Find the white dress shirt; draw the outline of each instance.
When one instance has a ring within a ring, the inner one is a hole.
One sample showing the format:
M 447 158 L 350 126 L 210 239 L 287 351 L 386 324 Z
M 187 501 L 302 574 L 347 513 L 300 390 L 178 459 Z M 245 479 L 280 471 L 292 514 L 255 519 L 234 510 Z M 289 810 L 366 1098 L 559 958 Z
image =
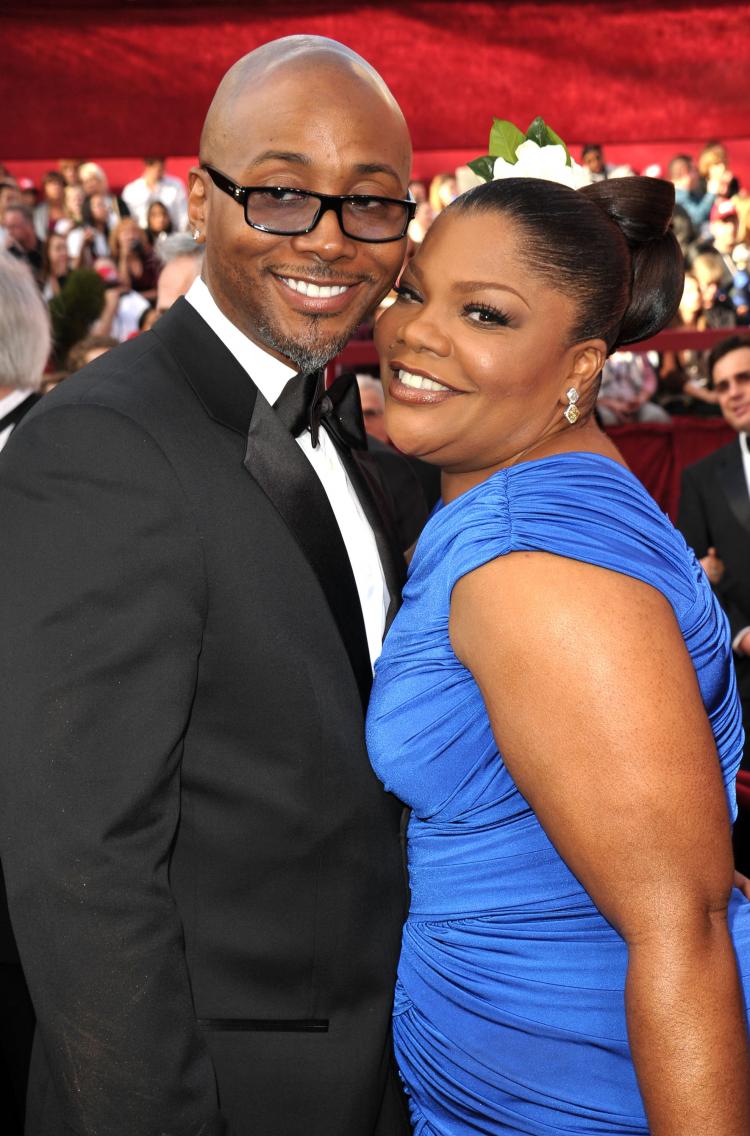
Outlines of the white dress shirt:
M 313 447 L 309 430 L 295 439 L 320 480 L 332 507 L 348 554 L 360 600 L 371 661 L 373 665 L 381 652 L 386 616 L 390 599 L 374 535 L 342 463 L 335 446 L 325 430 L 320 429 L 318 448 Z M 297 371 L 272 356 L 242 333 L 219 309 L 202 278 L 197 277 L 185 297 L 225 345 L 252 379 L 262 396 L 273 406 L 287 382 Z
M 748 433 L 741 432 L 739 435 L 739 440 L 743 463 L 744 472 L 749 497 L 750 495 L 750 443 Z
M 124 187 L 121 195 L 131 214 L 142 228 L 146 227 L 149 206 L 159 200 L 169 213 L 176 231 L 184 231 L 187 227 L 188 214 L 186 188 L 181 179 L 165 174 L 151 187 L 142 176 L 129 183 Z
M 17 389 L 0 399 L 0 450 L 2 450 L 11 435 L 14 425 L 2 426 L 2 419 L 14 410 L 35 392 L 28 389 Z
M 747 433 L 741 432 L 738 435 L 748 496 L 750 497 L 750 446 Z M 739 653 L 745 654 L 745 652 L 739 652 L 739 645 L 744 636 L 750 631 L 750 625 L 740 630 L 734 638 L 732 643 L 733 649 Z

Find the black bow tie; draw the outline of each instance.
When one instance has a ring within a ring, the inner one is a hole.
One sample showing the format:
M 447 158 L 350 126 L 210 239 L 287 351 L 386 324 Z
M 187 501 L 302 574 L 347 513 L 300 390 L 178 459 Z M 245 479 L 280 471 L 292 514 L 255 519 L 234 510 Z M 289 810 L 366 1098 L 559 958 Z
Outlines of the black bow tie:
M 326 391 L 322 370 L 305 375 L 297 375 L 288 381 L 274 405 L 278 416 L 295 438 L 309 428 L 313 447 L 317 447 L 319 440 L 319 431 L 321 424 L 336 443 L 351 449 L 366 449 L 367 442 L 358 389 L 355 374 L 343 373 Z

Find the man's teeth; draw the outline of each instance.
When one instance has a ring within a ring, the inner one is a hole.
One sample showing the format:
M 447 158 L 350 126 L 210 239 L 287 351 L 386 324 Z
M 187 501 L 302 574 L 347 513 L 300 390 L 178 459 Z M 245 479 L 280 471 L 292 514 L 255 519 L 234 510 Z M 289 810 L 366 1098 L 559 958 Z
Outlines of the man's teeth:
M 404 370 L 399 370 L 397 374 L 399 382 L 408 387 L 425 390 L 438 391 L 445 391 L 451 389 L 434 380 L 421 375 L 412 373 Z
M 291 278 L 282 278 L 283 282 L 294 291 L 311 297 L 322 298 L 330 298 L 341 295 L 348 290 L 348 286 L 340 285 L 321 286 L 307 281 Z

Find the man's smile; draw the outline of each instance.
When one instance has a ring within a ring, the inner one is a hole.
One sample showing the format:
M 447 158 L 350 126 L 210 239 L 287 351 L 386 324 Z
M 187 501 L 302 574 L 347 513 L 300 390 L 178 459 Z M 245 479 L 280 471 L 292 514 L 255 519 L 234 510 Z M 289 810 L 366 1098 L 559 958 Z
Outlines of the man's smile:
M 288 306 L 301 313 L 316 315 L 335 315 L 349 307 L 364 281 L 360 280 L 347 280 L 339 278 L 315 279 L 310 276 L 287 274 L 271 271 L 271 275 Z

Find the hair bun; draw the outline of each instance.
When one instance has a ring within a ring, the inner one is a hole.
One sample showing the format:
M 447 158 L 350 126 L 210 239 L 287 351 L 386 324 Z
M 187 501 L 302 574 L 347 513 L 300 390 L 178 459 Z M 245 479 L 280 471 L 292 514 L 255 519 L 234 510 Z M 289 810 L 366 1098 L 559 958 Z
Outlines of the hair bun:
M 599 206 L 620 229 L 631 247 L 661 238 L 669 231 L 675 202 L 675 192 L 672 183 L 663 179 L 635 175 L 605 180 L 583 187 L 579 191 Z
M 682 254 L 670 226 L 674 192 L 671 183 L 635 176 L 607 180 L 576 190 L 568 186 L 532 177 L 511 176 L 485 183 L 458 197 L 448 208 L 447 213 L 497 213 L 519 226 L 521 254 L 526 265 L 556 290 L 571 298 L 575 312 L 569 332 L 571 343 L 592 339 L 604 340 L 608 351 L 650 337 L 669 324 L 678 308 L 683 289 L 684 271 Z
M 684 264 L 682 254 L 671 227 L 675 196 L 673 184 L 662 179 L 642 176 L 627 176 L 594 183 L 578 191 L 598 206 L 620 230 L 631 252 L 633 273 L 630 303 L 623 317 L 613 349 L 637 342 L 655 334 L 669 324 L 678 309 L 684 283 Z

